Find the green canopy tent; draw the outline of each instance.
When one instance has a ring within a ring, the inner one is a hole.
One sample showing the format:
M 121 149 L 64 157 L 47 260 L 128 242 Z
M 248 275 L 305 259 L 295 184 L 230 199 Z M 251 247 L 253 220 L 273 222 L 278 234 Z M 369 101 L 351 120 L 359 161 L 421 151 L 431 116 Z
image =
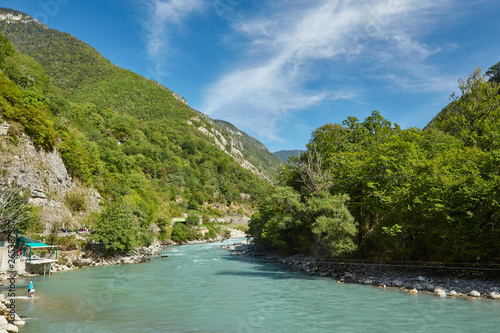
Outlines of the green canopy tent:
M 52 246 L 39 242 L 41 243 L 25 243 L 26 250 L 23 252 L 27 254 L 29 250 L 29 263 L 32 263 L 33 251 L 35 249 L 47 249 L 49 253 L 49 259 L 55 252 L 55 259 L 57 259 L 58 253 L 58 246 Z M 50 249 L 51 250 L 53 251 L 51 253 Z

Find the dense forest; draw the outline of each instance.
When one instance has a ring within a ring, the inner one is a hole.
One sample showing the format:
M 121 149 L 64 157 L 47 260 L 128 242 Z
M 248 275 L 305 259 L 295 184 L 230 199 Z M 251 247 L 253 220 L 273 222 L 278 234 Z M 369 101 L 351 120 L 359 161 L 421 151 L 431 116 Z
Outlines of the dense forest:
M 453 96 L 453 101 L 438 114 L 424 130 L 416 128 L 403 129 L 385 119 L 376 110 L 362 122 L 351 116 L 340 124 L 327 124 L 315 130 L 305 153 L 280 169 L 280 186 L 274 189 L 274 193 L 261 202 L 259 212 L 251 219 L 250 232 L 258 244 L 274 247 L 288 253 L 308 253 L 323 257 L 345 257 L 369 259 L 447 261 L 462 262 L 498 262 L 500 255 L 500 62 L 490 68 L 484 76 L 478 68 L 467 79 L 459 80 L 460 97 Z
M 38 149 L 59 151 L 71 176 L 86 186 L 96 188 L 103 197 L 104 212 L 97 216 L 93 214 L 86 225 L 101 226 L 112 223 L 117 227 L 135 231 L 129 244 L 149 244 L 156 228 L 161 229 L 161 238 L 169 238 L 172 231 L 171 218 L 189 212 L 193 214 L 215 216 L 223 214 L 217 207 L 236 207 L 234 212 L 243 208 L 253 209 L 257 200 L 269 189 L 270 184 L 242 167 L 215 144 L 214 140 L 197 129 L 203 127 L 209 131 L 222 126 L 176 99 L 172 92 L 160 84 L 113 65 L 92 48 L 68 34 L 53 30 L 35 21 L 24 23 L 0 21 L 0 55 L 0 119 L 11 123 L 8 134 L 13 144 L 22 133 L 27 134 Z M 256 140 L 245 139 L 246 134 L 237 132 L 243 142 L 229 142 L 230 149 L 234 144 L 258 166 L 274 171 L 279 163 L 278 159 Z M 236 133 L 237 129 L 225 122 L 224 127 Z M 86 198 L 72 198 L 73 204 Z M 2 12 L 22 14 L 2 8 Z

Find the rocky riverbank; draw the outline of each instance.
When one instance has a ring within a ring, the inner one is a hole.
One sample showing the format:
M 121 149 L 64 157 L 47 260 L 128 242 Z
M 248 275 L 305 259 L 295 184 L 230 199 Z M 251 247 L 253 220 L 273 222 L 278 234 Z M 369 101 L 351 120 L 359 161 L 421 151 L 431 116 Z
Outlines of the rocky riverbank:
M 470 300 L 484 297 L 500 301 L 500 271 L 489 271 L 471 270 L 400 265 L 385 264 L 379 263 L 375 264 L 355 263 L 345 263 L 330 261 L 321 261 L 311 256 L 302 255 L 288 256 L 282 256 L 276 253 L 256 250 L 249 242 L 242 243 L 226 246 L 227 249 L 231 250 L 233 255 L 243 255 L 281 262 L 290 266 L 293 270 L 302 271 L 308 274 L 334 278 L 338 283 L 354 283 L 378 286 L 383 288 L 392 287 L 403 289 L 409 294 L 416 294 L 420 292 L 430 292 L 441 297 L 464 297 Z
M 53 263 L 51 266 L 51 273 L 56 272 L 67 271 L 85 267 L 98 266 L 139 263 L 149 261 L 151 256 L 168 247 L 175 246 L 192 244 L 209 243 L 226 240 L 226 237 L 218 236 L 217 238 L 211 239 L 187 241 L 183 243 L 178 243 L 174 242 L 162 243 L 156 240 L 150 247 L 141 247 L 129 254 L 124 254 L 112 256 L 107 255 L 103 249 L 95 249 L 92 251 L 80 252 L 82 251 L 75 251 L 64 254 L 62 256 L 58 263 Z M 240 238 L 245 237 L 245 233 L 236 229 L 227 228 L 230 232 L 230 238 Z M 25 274 L 25 276 L 29 276 L 29 274 Z
M 86 267 L 125 264 L 134 264 L 149 261 L 151 256 L 165 249 L 165 245 L 156 240 L 153 244 L 148 247 L 140 247 L 128 254 L 123 254 L 111 256 L 102 251 L 97 250 L 73 253 L 73 252 L 63 254 L 58 263 L 53 263 L 51 266 L 51 273 L 55 272 L 66 271 Z
M 25 326 L 26 322 L 19 317 L 16 313 L 11 312 L 11 306 L 12 304 L 10 300 L 0 293 L 0 312 L 4 316 L 0 315 L 0 333 L 5 333 L 9 332 L 11 333 L 15 332 L 19 332 L 19 327 Z

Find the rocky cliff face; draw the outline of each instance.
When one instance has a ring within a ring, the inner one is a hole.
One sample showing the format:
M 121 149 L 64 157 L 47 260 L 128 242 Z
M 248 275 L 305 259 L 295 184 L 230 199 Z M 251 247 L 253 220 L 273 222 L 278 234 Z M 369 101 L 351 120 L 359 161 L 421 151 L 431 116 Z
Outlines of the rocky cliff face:
M 61 157 L 57 151 L 48 152 L 35 148 L 29 138 L 23 134 L 18 137 L 17 142 L 12 143 L 9 137 L 10 125 L 5 121 L 0 127 L 0 166 L 1 174 L 0 183 L 9 184 L 16 183 L 23 188 L 28 190 L 30 197 L 29 201 L 32 205 L 40 207 L 40 217 L 47 230 L 55 225 L 59 227 L 76 228 L 81 226 L 85 218 L 93 211 L 100 211 L 100 204 L 101 196 L 97 191 L 85 187 L 74 181 L 69 175 Z M 82 198 L 84 203 L 82 208 L 77 212 L 70 210 L 67 199 L 72 195 Z
M 238 140 L 238 136 L 243 134 L 236 132 L 225 136 L 215 128 L 213 127 L 214 123 L 212 119 L 200 113 L 200 117 L 192 117 L 191 120 L 188 120 L 188 124 L 196 127 L 201 132 L 208 137 L 212 139 L 216 146 L 225 153 L 233 158 L 240 166 L 256 175 L 260 178 L 270 183 L 272 182 L 268 175 L 264 172 L 260 170 L 254 165 L 247 160 L 241 151 L 244 147 L 242 143 Z

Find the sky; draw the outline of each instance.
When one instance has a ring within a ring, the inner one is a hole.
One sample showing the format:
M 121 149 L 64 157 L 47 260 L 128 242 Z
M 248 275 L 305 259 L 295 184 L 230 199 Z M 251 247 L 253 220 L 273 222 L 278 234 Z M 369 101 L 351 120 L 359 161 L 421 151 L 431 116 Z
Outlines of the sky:
M 449 101 L 450 94 L 459 93 L 458 79 L 465 78 L 479 66 L 485 71 L 500 60 L 500 1 L 494 0 L 200 0 L 0 0 L 0 6 L 23 11 L 52 28 L 69 33 L 92 46 L 116 65 L 157 81 L 185 98 L 191 107 L 214 118 L 228 121 L 263 143 L 272 152 L 284 149 L 304 149 L 315 129 L 327 123 L 342 123 L 349 115 L 363 120 L 377 109 L 384 118 L 405 128 L 416 127 L 423 128 Z

